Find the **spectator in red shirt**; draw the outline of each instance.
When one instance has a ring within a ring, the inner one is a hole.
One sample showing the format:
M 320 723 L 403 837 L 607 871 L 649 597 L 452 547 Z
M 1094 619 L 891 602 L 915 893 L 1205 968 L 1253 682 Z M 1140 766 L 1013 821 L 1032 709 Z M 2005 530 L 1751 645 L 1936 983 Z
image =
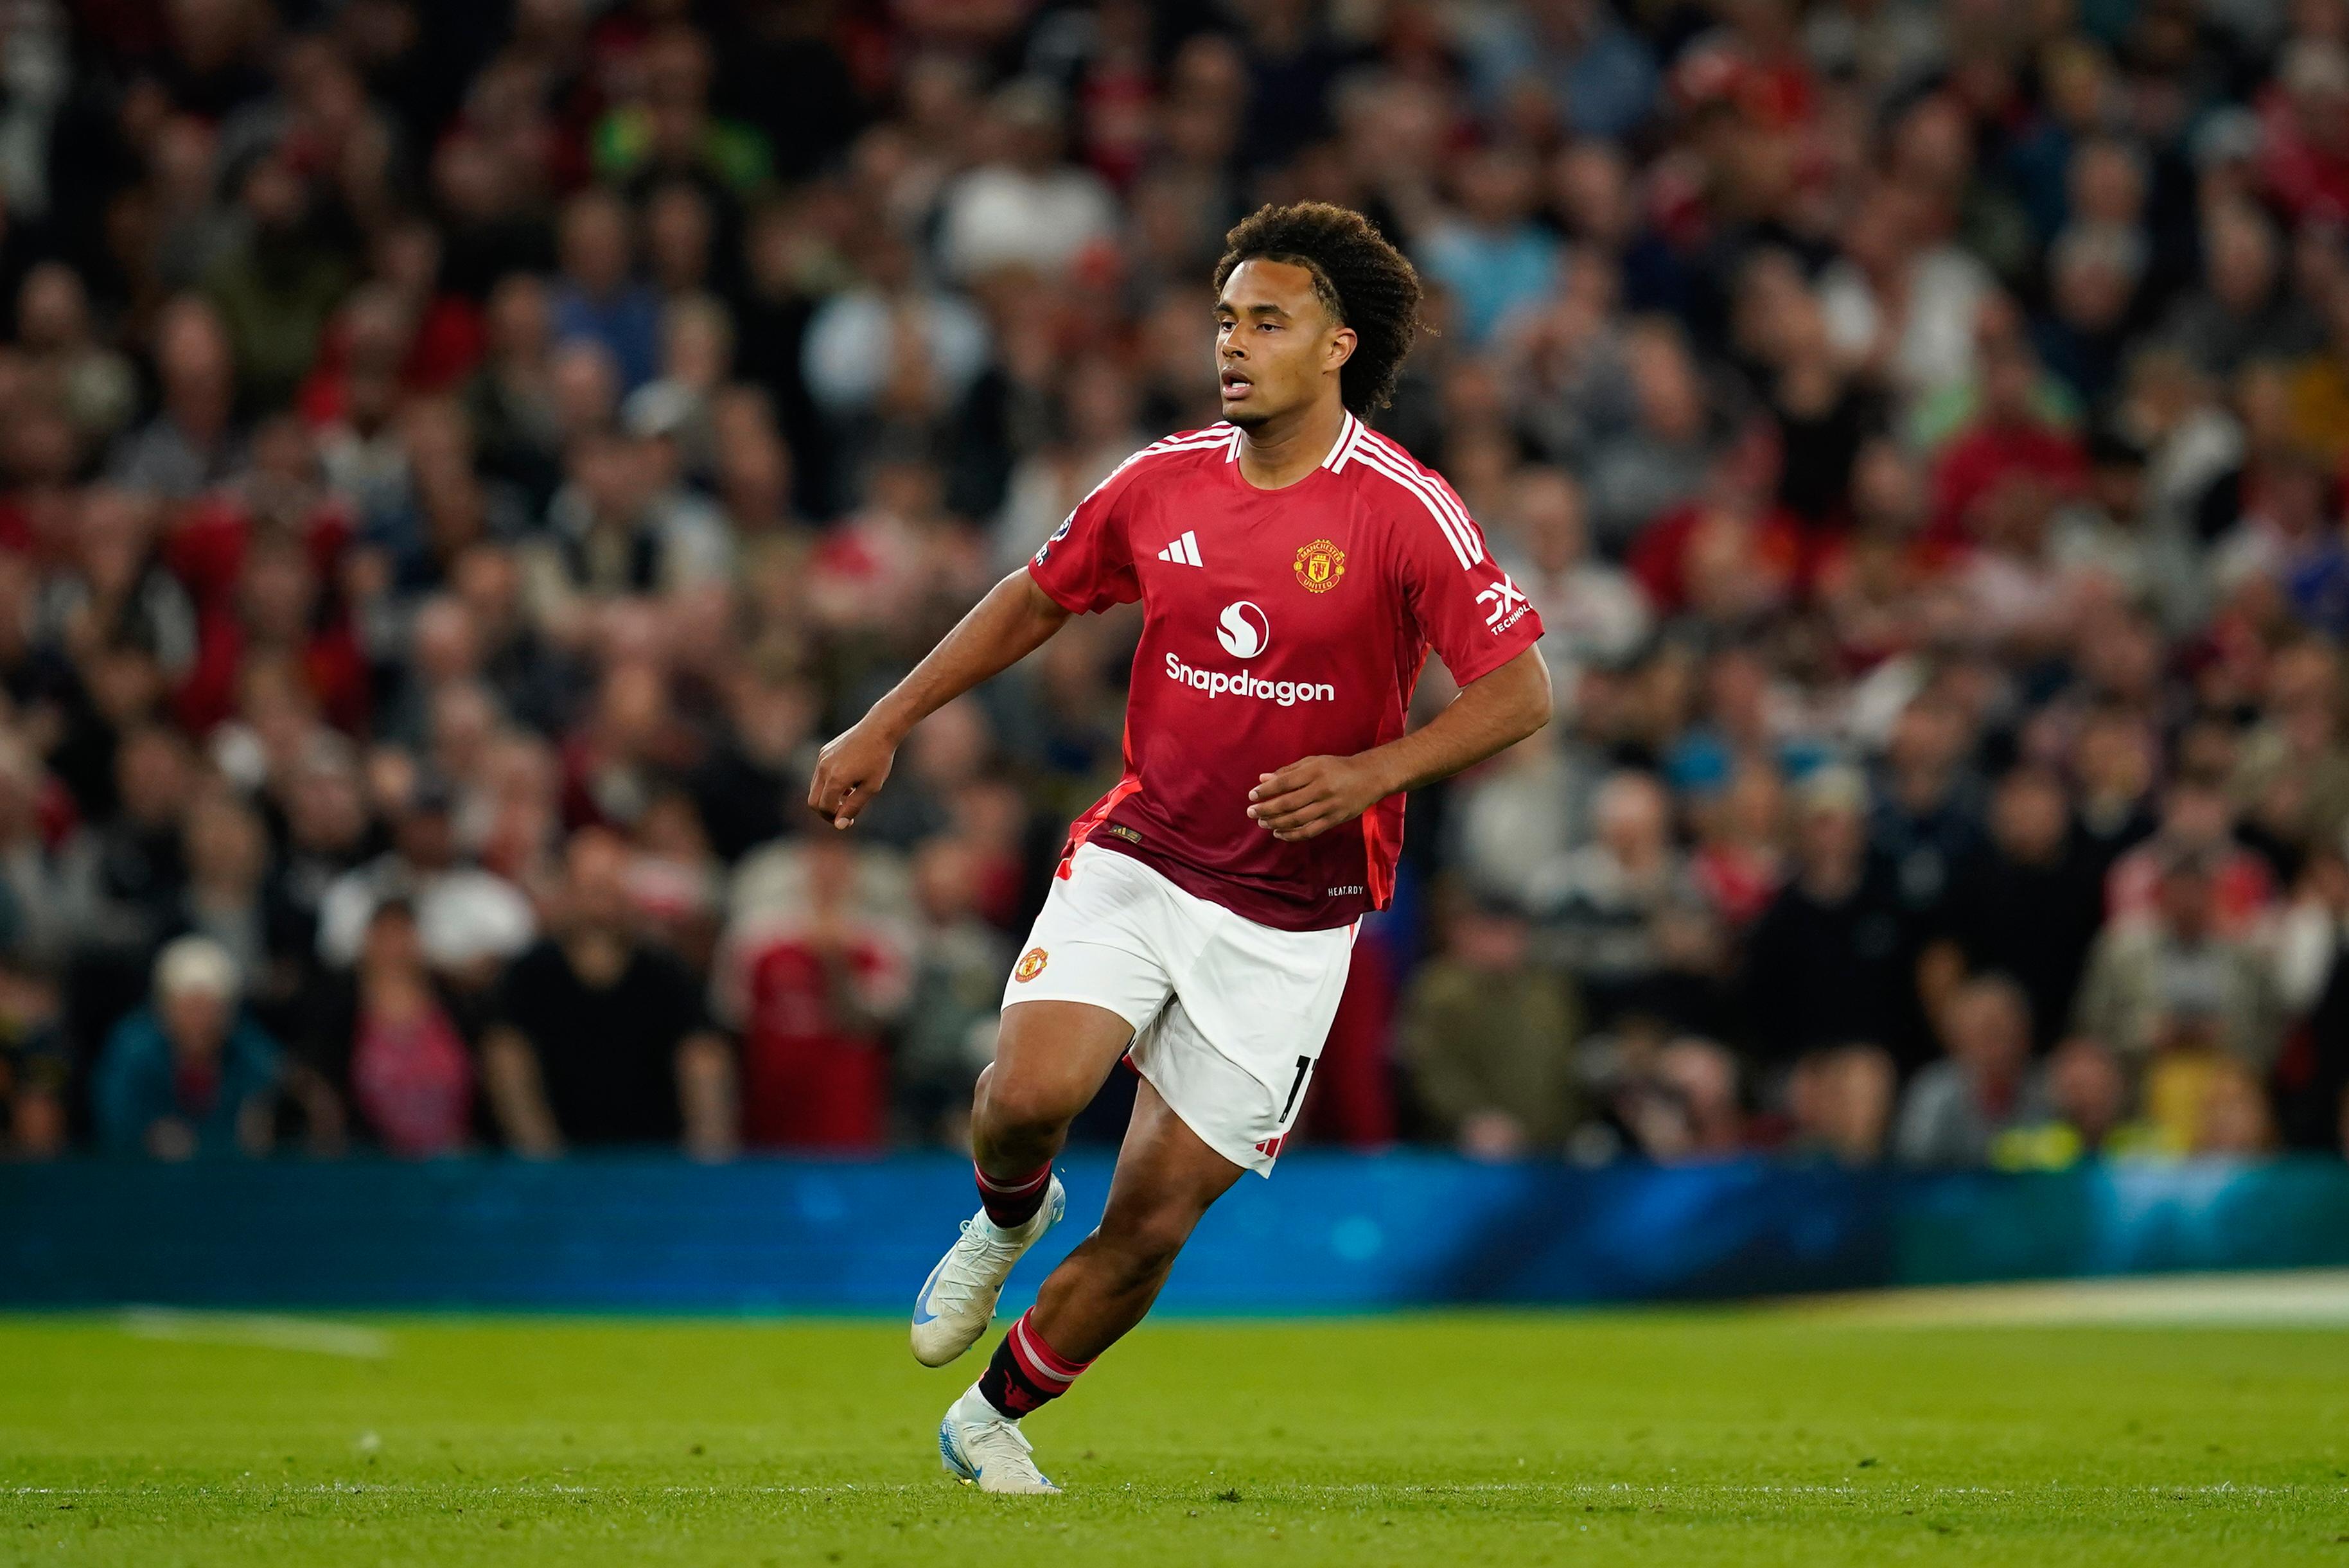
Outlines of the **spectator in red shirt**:
M 233 712 L 243 672 L 264 661 L 283 660 L 299 674 L 300 684 L 329 723 L 353 733 L 365 724 L 370 702 L 366 661 L 347 623 L 323 606 L 321 586 L 306 552 L 294 541 L 274 535 L 254 540 L 243 551 L 233 607 L 218 607 L 200 619 L 195 661 L 177 697 L 181 720 L 193 733 L 203 734 Z
M 718 984 L 741 1028 L 745 1141 L 752 1147 L 869 1150 L 882 1147 L 888 1132 L 889 1076 L 883 1030 L 908 1003 L 913 976 L 908 921 L 876 912 L 876 895 L 892 888 L 902 902 L 907 891 L 894 856 L 865 857 L 827 833 L 780 846 L 746 863 L 737 892 L 738 918 L 722 940 Z
M 1996 498 L 2008 483 L 2018 478 L 2034 479 L 2065 497 L 2083 487 L 2087 472 L 2085 450 L 2075 435 L 2048 422 L 2033 405 L 2040 367 L 2028 347 L 2000 337 L 1982 344 L 1982 403 L 1974 421 L 1951 441 L 1939 459 L 1934 476 L 1934 531 L 1948 538 L 1971 539 L 1980 534 L 1978 509 Z
M 413 908 L 402 899 L 382 903 L 371 916 L 351 986 L 337 999 L 333 1039 L 321 1042 L 326 1051 L 347 1054 L 348 1097 L 365 1130 L 393 1155 L 424 1157 L 460 1152 L 471 1143 L 476 1073 L 471 1055 L 435 985 L 424 957 Z

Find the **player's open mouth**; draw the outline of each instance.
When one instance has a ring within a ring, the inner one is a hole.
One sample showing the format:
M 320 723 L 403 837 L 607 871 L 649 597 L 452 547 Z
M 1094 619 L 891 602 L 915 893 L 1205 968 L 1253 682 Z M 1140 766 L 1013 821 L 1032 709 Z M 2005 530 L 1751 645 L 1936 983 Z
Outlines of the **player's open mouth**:
M 1221 375 L 1221 394 L 1227 399 L 1244 397 L 1252 388 L 1252 383 L 1247 378 L 1236 372 L 1226 371 Z

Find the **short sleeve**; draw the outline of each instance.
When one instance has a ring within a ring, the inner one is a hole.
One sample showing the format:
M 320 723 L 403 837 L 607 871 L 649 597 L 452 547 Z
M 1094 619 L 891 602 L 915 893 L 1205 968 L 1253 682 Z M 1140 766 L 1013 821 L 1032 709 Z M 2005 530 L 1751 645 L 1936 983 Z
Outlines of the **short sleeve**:
M 705 998 L 688 970 L 667 954 L 651 954 L 656 962 L 662 1023 L 661 1032 L 678 1044 L 693 1035 L 713 1030 L 715 1024 Z
M 492 1024 L 509 1028 L 523 1036 L 535 1050 L 539 1047 L 548 1009 L 544 971 L 547 950 L 541 945 L 522 954 L 507 966 L 493 986 L 486 1016 Z
M 1140 597 L 1140 587 L 1131 553 L 1126 512 L 1130 505 L 1136 464 L 1131 458 L 1086 496 L 1031 558 L 1028 568 L 1034 580 L 1055 603 L 1074 614 L 1097 613 Z
M 1490 556 L 1480 530 L 1456 495 L 1438 476 L 1422 472 L 1397 512 L 1400 570 L 1404 598 L 1415 624 L 1459 685 L 1473 682 L 1536 644 L 1544 632 L 1540 620 L 1523 588 Z

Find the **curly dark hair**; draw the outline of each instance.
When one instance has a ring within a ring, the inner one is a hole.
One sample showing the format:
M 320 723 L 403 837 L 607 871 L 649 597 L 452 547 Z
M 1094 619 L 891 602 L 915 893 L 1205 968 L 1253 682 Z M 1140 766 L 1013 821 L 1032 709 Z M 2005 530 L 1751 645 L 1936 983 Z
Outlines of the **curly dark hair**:
M 1356 332 L 1357 347 L 1340 370 L 1341 400 L 1357 415 L 1367 415 L 1390 404 L 1402 365 L 1420 329 L 1421 285 L 1413 265 L 1360 213 L 1327 202 L 1304 202 L 1283 206 L 1265 205 L 1233 227 L 1226 236 L 1226 249 L 1214 271 L 1214 286 L 1219 295 L 1234 271 L 1247 260 L 1262 259 L 1305 267 L 1313 276 L 1316 294 L 1335 320 Z

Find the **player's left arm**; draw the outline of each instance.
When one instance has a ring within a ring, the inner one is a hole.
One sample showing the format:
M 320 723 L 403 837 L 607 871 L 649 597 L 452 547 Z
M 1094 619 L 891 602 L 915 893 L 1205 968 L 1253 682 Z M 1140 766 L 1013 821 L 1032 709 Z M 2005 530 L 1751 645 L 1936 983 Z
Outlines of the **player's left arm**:
M 1425 726 L 1385 744 L 1350 756 L 1311 755 L 1262 777 L 1249 797 L 1248 815 L 1283 841 L 1303 841 L 1357 818 L 1377 802 L 1450 776 L 1534 734 L 1548 722 L 1553 708 L 1549 673 L 1537 648 L 1528 647 L 1463 687 L 1456 698 Z

